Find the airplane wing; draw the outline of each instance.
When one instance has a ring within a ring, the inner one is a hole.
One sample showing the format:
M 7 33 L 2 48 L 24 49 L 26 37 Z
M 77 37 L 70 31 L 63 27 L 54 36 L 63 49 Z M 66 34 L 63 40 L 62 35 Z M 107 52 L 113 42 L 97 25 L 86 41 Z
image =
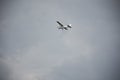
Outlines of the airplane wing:
M 72 28 L 70 23 L 68 26 L 67 24 L 67 27 Z
M 62 26 L 64 25 L 59 22 L 60 21 L 55 21 L 61 26 Z

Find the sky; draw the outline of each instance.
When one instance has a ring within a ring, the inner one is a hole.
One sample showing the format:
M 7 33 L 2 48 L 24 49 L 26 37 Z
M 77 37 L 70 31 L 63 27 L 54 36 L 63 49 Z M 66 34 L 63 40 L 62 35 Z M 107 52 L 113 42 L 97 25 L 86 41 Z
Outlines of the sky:
M 119 66 L 120 38 L 119 34 L 120 28 L 119 4 L 119 0 L 0 0 L 0 80 L 119 80 L 119 74 L 120 70 Z M 56 21 L 59 21 L 65 25 L 72 24 L 72 28 L 68 30 L 59 30 Z

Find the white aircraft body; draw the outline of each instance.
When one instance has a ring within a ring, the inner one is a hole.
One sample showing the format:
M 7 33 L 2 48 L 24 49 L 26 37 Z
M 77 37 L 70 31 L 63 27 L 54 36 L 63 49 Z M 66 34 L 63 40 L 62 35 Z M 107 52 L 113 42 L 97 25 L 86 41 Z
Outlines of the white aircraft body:
M 68 28 L 72 28 L 71 25 L 71 24 L 65 26 L 61 23 L 59 21 L 55 21 L 59 24 L 59 28 L 57 29 L 68 30 Z

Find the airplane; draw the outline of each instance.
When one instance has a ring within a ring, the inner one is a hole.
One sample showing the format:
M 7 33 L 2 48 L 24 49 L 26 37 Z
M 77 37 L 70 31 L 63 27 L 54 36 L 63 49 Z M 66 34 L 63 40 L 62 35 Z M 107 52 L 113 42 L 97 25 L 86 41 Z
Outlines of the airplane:
M 68 28 L 72 28 L 71 25 L 71 24 L 65 26 L 61 23 L 59 21 L 55 21 L 59 24 L 60 27 L 57 29 L 68 30 Z

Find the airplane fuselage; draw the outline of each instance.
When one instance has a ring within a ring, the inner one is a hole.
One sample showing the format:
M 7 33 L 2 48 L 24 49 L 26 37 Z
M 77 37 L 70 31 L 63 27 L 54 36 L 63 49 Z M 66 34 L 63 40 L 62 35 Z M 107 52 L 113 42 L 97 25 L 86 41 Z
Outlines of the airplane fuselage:
M 61 28 L 61 26 L 57 29 L 60 29 L 65 30 L 63 29 L 68 30 L 66 26 L 62 26 Z

